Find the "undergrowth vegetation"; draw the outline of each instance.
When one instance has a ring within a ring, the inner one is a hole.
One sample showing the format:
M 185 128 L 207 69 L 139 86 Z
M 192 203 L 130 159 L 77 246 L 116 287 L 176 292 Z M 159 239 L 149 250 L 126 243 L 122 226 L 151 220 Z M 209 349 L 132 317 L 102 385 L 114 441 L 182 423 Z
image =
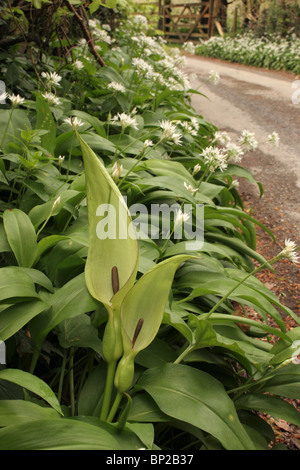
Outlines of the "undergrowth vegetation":
M 297 75 L 300 71 L 300 39 L 294 34 L 283 38 L 279 35 L 273 34 L 258 36 L 252 32 L 240 34 L 234 37 L 220 37 L 216 36 L 202 42 L 196 49 L 196 54 L 204 56 L 218 58 L 247 65 L 277 70 L 285 70 L 293 72 Z
M 269 449 L 275 443 L 274 431 L 260 414 L 267 413 L 300 426 L 299 411 L 286 399 L 299 399 L 300 370 L 295 357 L 299 352 L 299 326 L 287 332 L 283 316 L 291 316 L 299 324 L 299 318 L 254 276 L 259 269 L 274 269 L 283 257 L 298 262 L 294 243 L 288 239 L 273 260 L 266 260 L 256 250 L 256 225 L 263 226 L 274 242 L 272 233 L 244 209 L 235 177 L 244 178 L 264 189 L 240 163 L 244 153 L 258 147 L 254 136 L 246 129 L 235 144 L 191 107 L 193 90 L 182 68 L 184 60 L 178 51 L 169 51 L 163 39 L 148 36 L 146 19 L 138 15 L 111 27 L 92 17 L 85 23 L 93 39 L 93 50 L 84 38 L 68 36 L 68 44 L 54 34 L 46 52 L 32 49 L 24 55 L 24 45 L 13 45 L 1 55 L 0 73 L 8 88 L 1 96 L 0 127 L 0 165 L 1 203 L 0 244 L 0 339 L 6 343 L 6 362 L 0 369 L 0 449 L 184 450 L 188 451 L 212 449 L 241 450 Z M 271 144 L 279 144 L 276 133 L 265 137 Z M 72 14 L 63 8 L 59 15 L 69 21 Z M 122 236 L 122 228 L 130 229 L 132 236 Z

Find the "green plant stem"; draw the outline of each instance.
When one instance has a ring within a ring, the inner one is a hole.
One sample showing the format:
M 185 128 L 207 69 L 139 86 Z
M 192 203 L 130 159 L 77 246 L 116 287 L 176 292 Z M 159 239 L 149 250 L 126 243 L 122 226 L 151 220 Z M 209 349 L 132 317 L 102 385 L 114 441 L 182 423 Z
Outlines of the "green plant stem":
M 109 423 L 111 423 L 113 420 L 118 408 L 120 403 L 123 396 L 123 393 L 119 391 L 118 391 L 115 398 L 113 405 L 108 416 L 106 420 Z
M 74 348 L 72 347 L 70 351 L 69 366 L 69 384 L 70 392 L 71 412 L 71 416 L 74 416 L 75 414 L 75 406 L 74 387 L 74 367 L 73 369 L 74 363 Z
M 66 365 L 67 359 L 67 351 L 68 350 L 64 349 L 64 354 L 61 368 L 60 375 L 59 385 L 58 392 L 58 398 L 59 404 L 61 401 L 62 391 L 64 378 Z
M 174 364 L 179 364 L 184 358 L 186 356 L 192 351 L 194 350 L 194 346 L 193 344 L 189 344 L 189 345 L 177 358 L 174 362 Z
M 113 361 L 107 364 L 107 372 L 105 388 L 104 393 L 102 406 L 100 415 L 100 419 L 105 420 L 106 420 L 108 413 L 110 405 L 113 386 L 114 378 L 116 367 L 116 361 Z
M 40 347 L 39 345 L 35 345 L 33 353 L 29 370 L 29 373 L 34 374 L 34 372 L 37 362 L 39 358 L 40 352 Z

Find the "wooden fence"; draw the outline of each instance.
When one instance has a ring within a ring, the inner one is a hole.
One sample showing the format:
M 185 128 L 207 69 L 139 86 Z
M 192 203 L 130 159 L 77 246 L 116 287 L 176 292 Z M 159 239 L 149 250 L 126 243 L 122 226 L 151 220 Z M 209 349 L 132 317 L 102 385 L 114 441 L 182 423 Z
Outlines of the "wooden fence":
M 183 43 L 187 41 L 197 42 L 201 39 L 207 39 L 214 34 L 215 19 L 214 14 L 214 6 L 216 0 L 205 0 L 195 3 L 172 3 L 172 0 L 159 0 L 155 2 L 139 2 L 138 5 L 141 6 L 147 16 L 149 25 L 156 29 L 162 30 L 164 37 L 168 42 Z

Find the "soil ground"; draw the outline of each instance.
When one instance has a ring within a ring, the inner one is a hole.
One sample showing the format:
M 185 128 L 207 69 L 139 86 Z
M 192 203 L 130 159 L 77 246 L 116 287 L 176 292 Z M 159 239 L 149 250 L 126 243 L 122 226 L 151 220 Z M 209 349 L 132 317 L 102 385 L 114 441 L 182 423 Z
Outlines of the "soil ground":
M 223 60 L 188 56 L 187 61 L 186 72 L 197 76 L 192 83 L 194 89 L 200 86 L 199 90 L 206 95 L 208 99 L 194 94 L 193 103 L 194 107 L 206 119 L 214 124 L 222 131 L 227 131 L 235 143 L 243 129 L 254 132 L 257 140 L 264 142 L 269 134 L 276 130 L 281 138 L 278 149 L 267 144 L 261 144 L 257 150 L 249 152 L 242 159 L 241 166 L 250 170 L 264 188 L 264 195 L 260 197 L 258 187 L 239 177 L 240 192 L 245 204 L 245 209 L 271 230 L 276 239 L 275 245 L 269 234 L 257 226 L 257 251 L 269 259 L 280 252 L 286 239 L 290 239 L 300 244 L 300 106 L 292 103 L 292 84 L 298 78 L 289 72 L 265 70 L 238 64 L 231 64 Z M 287 260 L 282 260 L 274 266 L 275 273 L 265 270 L 256 276 L 273 292 L 278 296 L 281 302 L 292 310 L 296 316 L 300 316 L 300 267 Z M 276 443 L 283 444 L 290 450 L 300 450 L 300 428 L 289 424 L 282 420 L 275 420 L 269 416 L 265 416 L 272 426 L 276 435 Z M 207 82 L 210 70 L 218 72 L 221 80 L 217 86 Z M 282 312 L 287 328 L 298 326 L 296 320 Z M 300 400 L 289 400 L 296 408 L 300 410 Z

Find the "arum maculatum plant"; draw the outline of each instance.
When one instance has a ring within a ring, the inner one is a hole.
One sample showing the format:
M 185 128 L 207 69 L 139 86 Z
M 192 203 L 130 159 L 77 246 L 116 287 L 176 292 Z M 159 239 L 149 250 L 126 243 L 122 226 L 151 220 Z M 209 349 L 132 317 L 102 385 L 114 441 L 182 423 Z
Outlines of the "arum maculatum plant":
M 187 255 L 179 255 L 166 260 L 158 264 L 136 281 L 139 258 L 139 247 L 131 217 L 123 197 L 115 183 L 99 159 L 77 132 L 81 145 L 85 169 L 89 225 L 89 248 L 85 270 L 85 276 L 87 287 L 93 297 L 104 304 L 108 313 L 108 319 L 104 334 L 102 345 L 102 354 L 108 366 L 106 385 L 100 418 L 112 420 L 122 397 L 122 393 L 126 392 L 132 385 L 134 377 L 134 359 L 137 354 L 148 346 L 154 339 L 161 324 L 165 307 L 176 270 L 185 261 L 191 257 Z M 114 224 L 116 229 L 107 231 L 107 236 L 103 237 L 99 236 L 99 216 L 105 207 L 108 213 L 107 223 Z M 118 393 L 111 411 L 108 415 L 112 391 L 113 380 Z M 120 359 L 116 370 L 116 365 Z

